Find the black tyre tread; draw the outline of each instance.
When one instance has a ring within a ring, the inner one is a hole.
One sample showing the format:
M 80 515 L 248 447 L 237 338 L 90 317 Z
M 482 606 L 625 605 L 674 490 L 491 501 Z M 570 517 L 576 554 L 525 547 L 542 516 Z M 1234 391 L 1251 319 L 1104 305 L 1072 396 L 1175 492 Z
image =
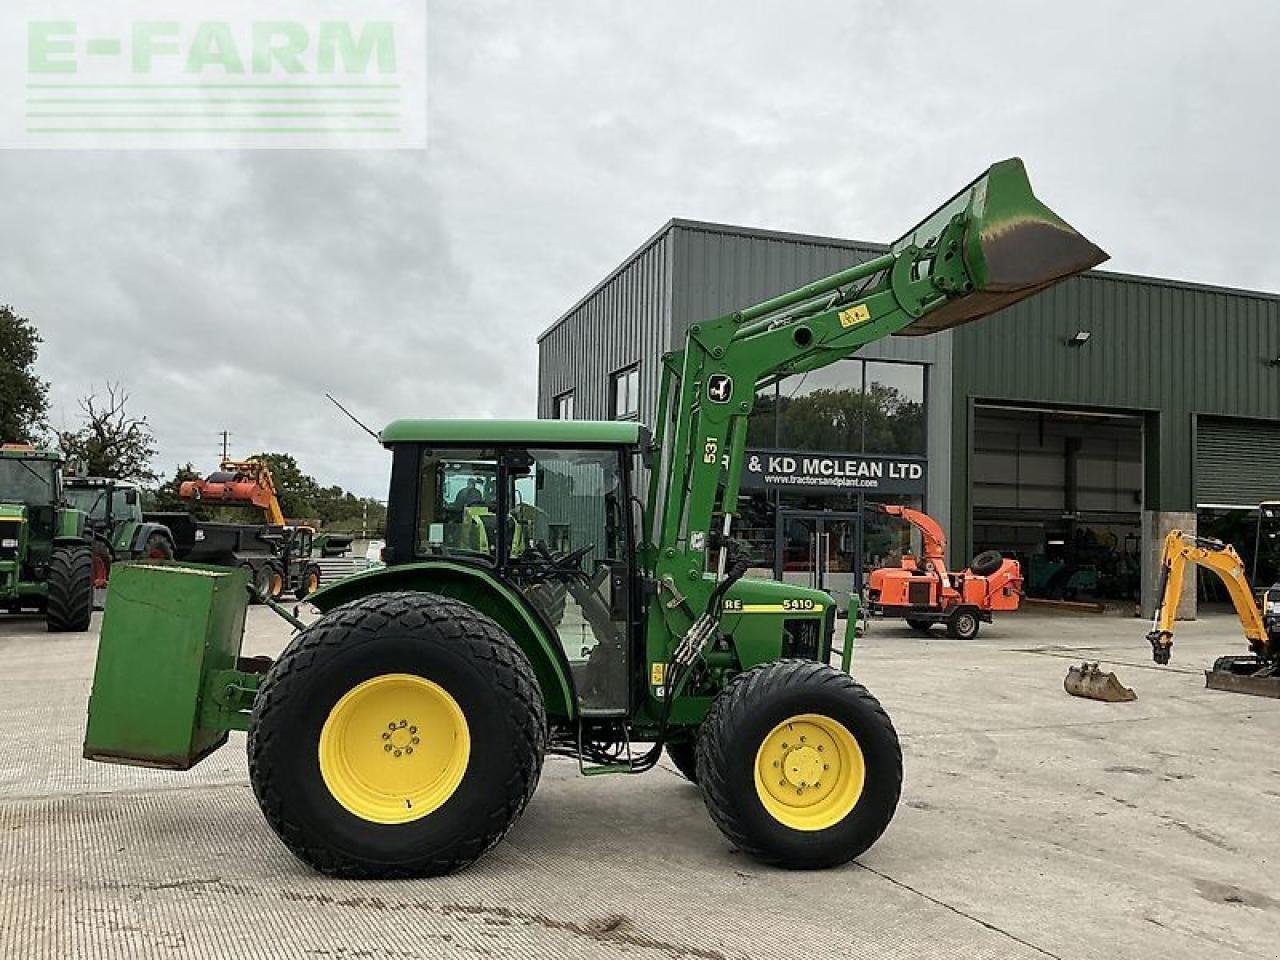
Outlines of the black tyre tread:
M 751 711 L 754 704 L 783 686 L 814 683 L 840 686 L 861 700 L 892 730 L 891 720 L 879 702 L 866 688 L 844 672 L 815 661 L 796 659 L 785 659 L 759 665 L 738 675 L 716 698 L 702 725 L 703 734 L 698 738 L 698 776 L 705 803 L 713 820 L 733 845 L 746 854 L 767 864 L 780 867 L 793 866 L 782 858 L 754 843 L 732 812 L 733 806 L 727 784 L 719 774 L 727 765 L 720 749 L 727 739 L 724 733 L 734 714 Z M 895 735 L 897 780 L 893 785 L 895 796 L 900 796 L 902 780 L 901 749 Z
M 469 865 L 500 841 L 519 818 L 536 789 L 546 748 L 547 726 L 544 699 L 528 659 L 501 626 L 475 608 L 451 598 L 417 591 L 370 595 L 337 608 L 296 636 L 270 671 L 256 697 L 248 740 L 250 779 L 262 810 L 275 832 L 296 856 L 327 874 L 353 879 L 400 878 L 448 874 Z M 382 626 L 396 618 L 431 624 L 451 642 L 468 645 L 475 656 L 485 662 L 492 683 L 506 691 L 515 712 L 534 717 L 536 723 L 512 724 L 522 738 L 520 755 L 531 760 L 511 772 L 502 805 L 490 811 L 480 829 L 458 841 L 448 853 L 414 869 L 375 868 L 348 859 L 314 840 L 298 825 L 289 821 L 271 775 L 261 760 L 270 732 L 270 714 L 326 653 L 338 647 L 373 642 Z
M 697 765 L 697 746 L 696 739 L 666 743 L 664 749 L 669 759 L 682 776 L 693 783 L 698 784 Z
M 933 621 L 925 621 L 909 618 L 905 621 L 910 628 L 922 634 L 932 634 Z
M 93 551 L 89 545 L 69 547 L 57 547 L 52 551 L 47 576 L 46 624 L 49 632 L 83 632 L 89 630 L 93 608 Z

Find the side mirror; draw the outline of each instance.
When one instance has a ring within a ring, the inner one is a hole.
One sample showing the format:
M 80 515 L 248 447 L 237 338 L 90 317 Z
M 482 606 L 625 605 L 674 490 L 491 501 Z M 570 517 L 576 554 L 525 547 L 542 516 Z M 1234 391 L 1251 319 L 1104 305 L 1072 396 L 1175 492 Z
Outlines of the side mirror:
M 138 490 L 130 488 L 125 491 L 125 503 L 131 506 L 136 506 L 138 503 Z

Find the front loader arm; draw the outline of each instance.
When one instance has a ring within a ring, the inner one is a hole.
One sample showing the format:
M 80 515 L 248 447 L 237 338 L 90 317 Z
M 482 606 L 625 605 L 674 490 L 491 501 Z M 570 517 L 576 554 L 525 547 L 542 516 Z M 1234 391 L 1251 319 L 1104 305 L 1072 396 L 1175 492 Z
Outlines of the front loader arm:
M 1167 664 L 1170 660 L 1176 614 L 1188 565 L 1197 565 L 1214 572 L 1226 587 L 1251 649 L 1256 654 L 1263 654 L 1267 641 L 1266 628 L 1244 571 L 1243 562 L 1233 547 L 1213 539 L 1196 537 L 1173 529 L 1166 537 L 1162 551 L 1161 570 L 1152 628 L 1148 635 L 1155 663 Z
M 787 376 L 821 369 L 886 336 L 933 332 L 978 319 L 1105 260 L 1107 256 L 1035 199 L 1019 159 L 997 163 L 878 257 L 762 303 L 689 328 L 684 349 L 664 356 L 658 419 L 655 425 L 646 556 L 663 592 L 664 629 L 650 632 L 649 659 L 660 660 L 663 646 L 685 635 L 695 620 L 712 615 L 708 605 L 729 564 L 729 536 L 737 502 L 749 418 L 758 391 Z M 716 576 L 708 576 L 708 551 L 716 551 Z

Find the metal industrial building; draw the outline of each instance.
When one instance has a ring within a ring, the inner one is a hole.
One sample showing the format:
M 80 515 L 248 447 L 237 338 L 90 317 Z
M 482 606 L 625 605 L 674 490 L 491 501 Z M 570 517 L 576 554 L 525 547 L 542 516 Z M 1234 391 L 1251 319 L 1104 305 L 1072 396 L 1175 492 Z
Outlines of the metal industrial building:
M 1256 505 L 1280 494 L 1280 296 L 1092 270 L 980 322 L 925 337 L 889 337 L 824 370 L 784 382 L 775 395 L 758 397 L 749 442 L 756 454 L 812 451 L 920 463 L 918 485 L 886 486 L 883 496 L 794 490 L 746 497 L 742 525 L 778 574 L 805 572 L 830 588 L 857 589 L 863 570 L 909 543 L 869 506 L 878 498 L 920 504 L 948 530 L 950 563 L 962 565 L 977 550 L 996 549 L 1020 557 L 1032 595 L 1151 601 L 1162 533 L 1176 526 L 1233 541 L 1252 566 Z M 539 337 L 539 417 L 653 419 L 662 353 L 680 349 L 688 326 L 801 285 L 879 253 L 874 244 L 674 219 L 665 225 Z M 1259 553 L 1260 576 L 1279 576 L 1274 542 Z

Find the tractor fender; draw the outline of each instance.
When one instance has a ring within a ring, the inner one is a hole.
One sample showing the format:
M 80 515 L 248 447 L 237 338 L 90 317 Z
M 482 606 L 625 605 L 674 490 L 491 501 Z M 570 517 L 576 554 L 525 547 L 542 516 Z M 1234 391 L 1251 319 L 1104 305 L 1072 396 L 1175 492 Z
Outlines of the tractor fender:
M 91 545 L 91 538 L 83 536 L 55 536 L 52 540 L 53 547 L 85 547 Z
M 558 640 L 516 589 L 487 570 L 464 564 L 445 561 L 425 561 L 377 568 L 346 577 L 322 588 L 307 598 L 307 602 L 325 613 L 341 605 L 373 594 L 407 590 L 441 594 L 467 603 L 493 619 L 509 633 L 529 659 L 544 696 L 548 713 L 555 717 L 571 720 L 577 716 L 577 702 L 570 664 Z

